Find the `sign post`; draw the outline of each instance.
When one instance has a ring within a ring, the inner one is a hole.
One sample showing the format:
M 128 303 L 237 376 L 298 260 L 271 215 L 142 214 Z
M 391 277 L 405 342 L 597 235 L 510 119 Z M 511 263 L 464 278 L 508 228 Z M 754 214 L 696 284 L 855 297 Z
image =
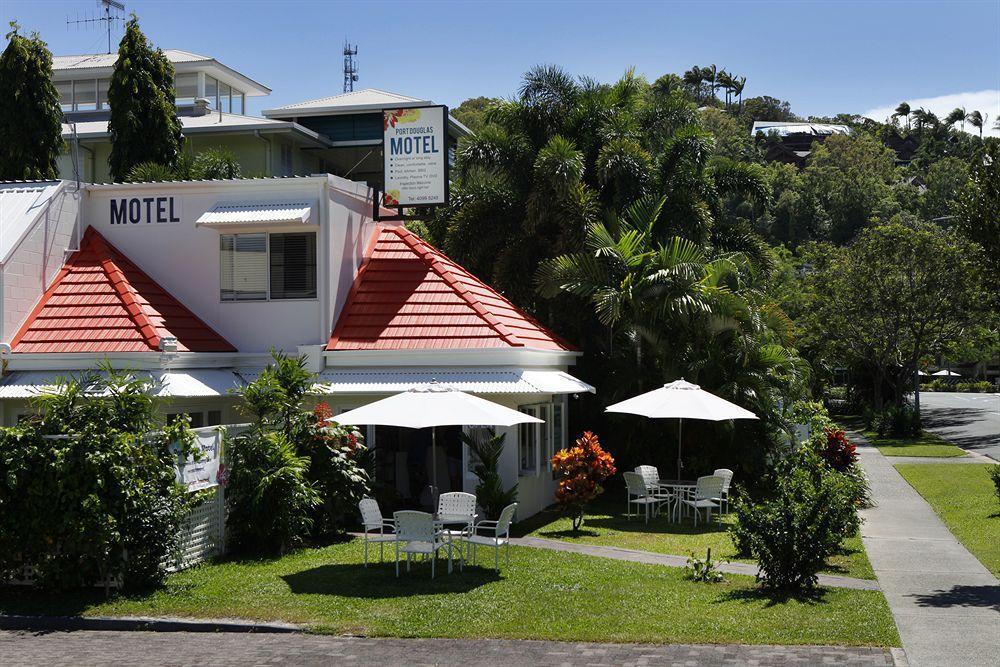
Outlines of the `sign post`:
M 407 207 L 430 206 L 446 204 L 448 200 L 448 112 L 446 105 L 388 109 L 383 111 L 384 134 L 383 139 L 383 187 L 382 205 L 389 207 Z

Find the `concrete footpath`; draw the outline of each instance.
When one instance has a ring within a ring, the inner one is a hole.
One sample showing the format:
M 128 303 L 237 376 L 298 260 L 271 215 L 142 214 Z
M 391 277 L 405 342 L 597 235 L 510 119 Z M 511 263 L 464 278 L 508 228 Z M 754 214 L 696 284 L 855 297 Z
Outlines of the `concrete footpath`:
M 895 470 L 890 459 L 865 443 L 862 436 L 853 432 L 850 437 L 857 442 L 860 461 L 869 478 L 876 507 L 863 511 L 862 537 L 870 561 L 895 619 L 909 664 L 918 667 L 1000 665 L 1000 587 L 997 580 L 951 533 L 928 504 Z

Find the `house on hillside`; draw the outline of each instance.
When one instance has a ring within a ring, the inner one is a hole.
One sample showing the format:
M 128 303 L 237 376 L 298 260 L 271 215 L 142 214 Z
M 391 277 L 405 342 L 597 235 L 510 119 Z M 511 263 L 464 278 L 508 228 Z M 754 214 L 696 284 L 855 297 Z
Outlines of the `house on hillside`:
M 814 142 L 823 142 L 828 137 L 834 134 L 850 134 L 850 129 L 847 125 L 816 123 L 801 121 L 754 121 L 750 136 L 766 143 L 765 159 L 793 164 L 801 168 L 805 166 Z
M 400 223 L 373 220 L 372 188 L 335 175 L 306 177 L 75 186 L 75 182 L 0 183 L 0 360 L 0 423 L 11 425 L 31 410 L 30 400 L 60 377 L 90 369 L 103 360 L 153 379 L 162 414 L 188 413 L 194 426 L 241 422 L 231 391 L 253 380 L 268 362 L 271 347 L 304 356 L 316 378 L 313 390 L 336 414 L 434 379 L 541 418 L 544 423 L 508 428 L 501 471 L 506 486 L 518 484 L 521 516 L 534 514 L 552 501 L 555 484 L 547 460 L 567 442 L 566 415 L 571 396 L 594 389 L 568 372 L 580 352 Z M 427 433 L 387 427 L 368 427 L 368 441 L 375 449 L 377 478 L 402 507 L 428 507 L 432 461 L 436 461 L 439 492 L 475 489 L 469 451 L 457 437 L 461 427 L 438 429 L 436 452 Z
M 381 109 L 420 105 L 432 102 L 371 89 L 282 107 L 266 112 L 264 117 L 247 114 L 247 98 L 268 96 L 272 89 L 211 57 L 173 49 L 163 51 L 175 68 L 175 101 L 185 140 L 185 149 L 191 153 L 214 147 L 228 148 L 236 155 L 244 174 L 255 176 L 290 176 L 329 172 L 376 185 L 381 181 Z M 64 115 L 63 134 L 68 149 L 59 161 L 60 177 L 90 183 L 111 181 L 108 165 L 110 150 L 108 89 L 117 53 L 53 57 L 53 76 Z M 470 131 L 452 118 L 449 130 L 453 147 L 458 138 Z

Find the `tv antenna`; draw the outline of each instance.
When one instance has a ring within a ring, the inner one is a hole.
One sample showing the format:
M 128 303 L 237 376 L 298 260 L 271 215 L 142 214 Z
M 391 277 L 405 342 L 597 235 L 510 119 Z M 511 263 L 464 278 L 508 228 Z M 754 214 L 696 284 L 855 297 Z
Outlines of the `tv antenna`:
M 66 25 L 86 25 L 104 23 L 107 33 L 107 53 L 111 54 L 112 34 L 112 27 L 114 23 L 119 21 L 124 22 L 124 14 L 125 8 L 124 4 L 115 0 L 99 0 L 103 10 L 103 14 L 93 14 L 82 18 L 78 15 L 76 20 L 71 20 L 67 18 Z
M 357 46 L 345 41 L 343 52 L 344 58 L 343 74 L 344 74 L 343 92 L 353 92 L 354 88 L 354 82 L 358 81 L 357 64 L 354 59 L 358 52 Z

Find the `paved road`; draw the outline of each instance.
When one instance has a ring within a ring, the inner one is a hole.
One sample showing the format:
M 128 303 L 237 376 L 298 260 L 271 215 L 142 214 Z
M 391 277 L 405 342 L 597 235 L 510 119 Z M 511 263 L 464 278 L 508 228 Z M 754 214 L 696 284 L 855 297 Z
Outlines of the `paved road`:
M 922 418 L 927 429 L 947 439 L 960 447 L 985 454 L 996 460 L 1000 460 L 1000 394 L 949 393 L 925 392 L 920 395 Z
M 1000 588 L 996 578 L 954 537 L 928 504 L 897 472 L 890 461 L 876 449 L 863 444 L 858 447 L 860 461 L 869 478 L 876 506 L 863 511 L 862 537 L 868 556 L 896 622 L 909 665 L 927 667 L 988 665 L 994 667 L 1000 662 Z M 863 440 L 858 434 L 852 434 L 852 439 Z
M 460 665 L 467 667 L 507 665 L 580 666 L 584 665 L 631 666 L 660 665 L 763 665 L 801 666 L 823 665 L 882 666 L 894 664 L 891 652 L 880 648 L 751 646 L 743 645 L 637 645 L 572 643 L 536 641 L 422 639 L 374 639 L 288 634 L 281 635 L 88 631 L 35 633 L 20 631 L 0 631 L 0 664 L 9 667 L 34 665 L 83 667 L 93 665 L 139 666 L 182 665 L 209 667 L 220 665 L 401 665 Z

